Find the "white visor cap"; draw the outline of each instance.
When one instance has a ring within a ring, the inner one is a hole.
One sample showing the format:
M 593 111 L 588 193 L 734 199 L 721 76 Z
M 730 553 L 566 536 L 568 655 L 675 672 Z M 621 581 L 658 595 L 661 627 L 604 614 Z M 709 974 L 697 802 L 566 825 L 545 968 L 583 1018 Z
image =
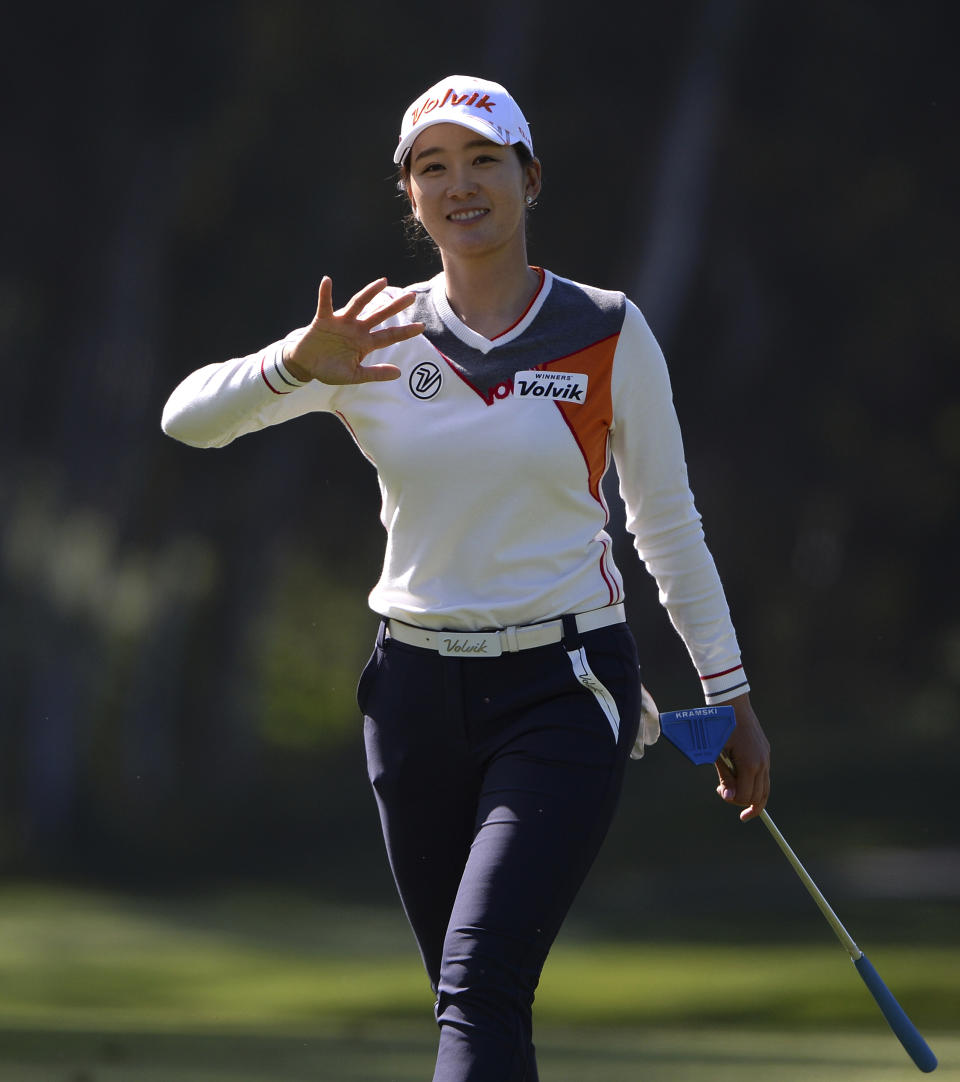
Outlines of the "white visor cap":
M 524 144 L 533 156 L 533 147 L 527 122 L 513 98 L 504 87 L 497 83 L 469 76 L 453 75 L 440 81 L 416 99 L 404 115 L 398 146 L 394 155 L 394 163 L 399 165 L 421 132 L 434 124 L 453 123 L 467 127 L 500 145 Z

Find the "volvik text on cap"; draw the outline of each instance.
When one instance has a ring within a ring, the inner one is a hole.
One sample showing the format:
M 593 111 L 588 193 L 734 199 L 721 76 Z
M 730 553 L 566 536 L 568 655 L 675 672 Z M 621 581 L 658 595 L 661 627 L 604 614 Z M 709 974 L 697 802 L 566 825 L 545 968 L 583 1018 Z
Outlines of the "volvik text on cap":
M 393 161 L 399 165 L 421 132 L 434 124 L 453 123 L 468 127 L 499 145 L 524 144 L 532 155 L 533 145 L 525 117 L 508 91 L 498 83 L 469 76 L 453 75 L 438 82 L 414 101 L 404 115 L 398 144 Z

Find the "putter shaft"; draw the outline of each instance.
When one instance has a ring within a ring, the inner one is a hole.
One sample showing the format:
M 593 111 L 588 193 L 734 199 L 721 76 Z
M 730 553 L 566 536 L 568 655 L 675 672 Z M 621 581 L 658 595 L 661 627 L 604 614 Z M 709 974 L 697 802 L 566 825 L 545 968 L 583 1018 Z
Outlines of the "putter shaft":
M 854 962 L 858 961 L 863 953 L 848 932 L 769 815 L 764 808 L 759 817 L 785 856 L 836 935 L 847 951 Z M 735 768 L 730 758 L 723 753 L 720 757 L 727 767 L 735 774 Z
M 764 809 L 759 816 L 813 899 L 837 937 L 846 949 L 857 971 L 891 1029 L 919 1070 L 925 1073 L 934 1071 L 938 1064 L 936 1056 L 885 984 L 876 970 L 846 930 L 773 821 Z M 734 765 L 728 756 L 721 752 L 720 758 L 735 776 L 736 772 Z
M 763 810 L 759 816 L 828 922 L 854 962 L 860 959 L 863 953 L 859 948 L 803 866 L 767 812 Z

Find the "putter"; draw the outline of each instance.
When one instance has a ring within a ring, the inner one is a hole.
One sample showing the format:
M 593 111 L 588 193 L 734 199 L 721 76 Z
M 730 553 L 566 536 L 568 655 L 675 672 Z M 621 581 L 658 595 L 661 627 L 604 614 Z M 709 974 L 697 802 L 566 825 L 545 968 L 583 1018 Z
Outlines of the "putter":
M 839 940 L 847 951 L 859 975 L 870 992 L 891 1029 L 915 1064 L 924 1073 L 932 1072 L 938 1065 L 937 1058 L 865 955 L 847 931 L 768 814 L 764 809 L 759 817 L 797 874 Z M 729 706 L 709 706 L 659 713 L 661 733 L 689 759 L 696 764 L 714 763 L 719 759 L 735 774 L 735 765 L 723 750 L 736 724 L 734 710 Z

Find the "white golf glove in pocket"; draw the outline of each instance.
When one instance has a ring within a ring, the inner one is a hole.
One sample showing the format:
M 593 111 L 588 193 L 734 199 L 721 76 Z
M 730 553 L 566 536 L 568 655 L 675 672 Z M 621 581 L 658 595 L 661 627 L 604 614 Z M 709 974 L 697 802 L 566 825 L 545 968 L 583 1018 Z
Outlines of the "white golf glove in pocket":
M 641 684 L 641 701 L 640 724 L 636 741 L 630 754 L 630 758 L 637 760 L 643 758 L 645 747 L 653 745 L 659 739 L 661 731 L 659 720 L 659 712 L 655 702 L 646 687 Z

